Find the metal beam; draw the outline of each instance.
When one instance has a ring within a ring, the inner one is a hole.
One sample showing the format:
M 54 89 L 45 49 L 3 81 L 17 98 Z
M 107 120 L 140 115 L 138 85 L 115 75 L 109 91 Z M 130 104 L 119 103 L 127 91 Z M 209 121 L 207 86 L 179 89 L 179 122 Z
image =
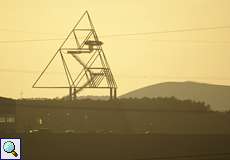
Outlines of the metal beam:
M 69 95 L 71 99 L 76 99 L 76 93 L 79 93 L 81 90 L 86 89 L 94 88 L 101 89 L 110 89 L 110 95 L 111 99 L 115 99 L 117 92 L 117 85 L 114 78 L 108 63 L 101 45 L 104 43 L 99 40 L 96 32 L 88 11 L 85 11 L 84 13 L 71 31 L 67 36 L 67 37 L 60 46 L 59 48 L 48 64 L 39 76 L 33 85 L 33 88 L 61 89 L 69 88 Z M 39 81 L 55 58 L 57 57 L 59 52 L 61 57 L 62 62 L 69 86 L 37 86 L 38 81 Z M 67 61 L 64 59 L 71 55 L 83 68 L 79 74 L 75 75 L 71 73 L 67 65 Z M 78 26 L 84 18 L 87 18 L 89 22 L 89 28 L 78 28 Z M 92 51 L 92 55 L 90 55 L 88 60 L 84 60 L 84 58 L 81 58 L 82 54 L 89 55 L 85 53 L 91 53 Z M 78 38 L 79 33 L 84 33 L 81 31 L 87 31 L 84 39 Z M 72 45 L 68 46 L 69 39 L 75 39 L 74 46 L 77 46 L 72 48 Z M 105 77 L 107 84 L 102 84 Z M 100 61 L 100 64 L 96 63 L 96 60 Z M 74 35 L 74 38 L 71 38 L 72 35 Z M 85 82 L 85 77 L 87 78 L 86 82 Z

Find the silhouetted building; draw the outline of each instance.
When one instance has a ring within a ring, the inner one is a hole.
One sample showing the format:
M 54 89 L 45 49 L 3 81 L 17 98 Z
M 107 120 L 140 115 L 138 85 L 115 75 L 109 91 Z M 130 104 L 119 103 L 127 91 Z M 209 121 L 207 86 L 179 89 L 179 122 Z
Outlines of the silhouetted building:
M 0 125 L 1 130 L 9 132 L 15 130 L 22 133 L 27 132 L 31 133 L 36 132 L 71 133 L 95 133 L 99 134 L 124 133 L 147 134 L 157 133 L 180 134 L 223 134 L 230 133 L 229 123 L 230 119 L 230 114 L 224 113 L 213 112 L 209 110 L 209 106 L 199 102 L 195 102 L 188 100 L 181 101 L 174 98 L 158 98 L 152 99 L 145 98 L 141 99 L 130 99 L 111 101 L 80 100 L 71 102 L 70 101 L 52 100 L 19 100 L 15 102 L 18 104 L 0 104 Z
M 0 98 L 1 102 L 0 100 L 0 132 L 8 133 L 13 132 L 15 132 L 16 124 L 16 106 L 15 102 L 9 99 L 4 98 Z

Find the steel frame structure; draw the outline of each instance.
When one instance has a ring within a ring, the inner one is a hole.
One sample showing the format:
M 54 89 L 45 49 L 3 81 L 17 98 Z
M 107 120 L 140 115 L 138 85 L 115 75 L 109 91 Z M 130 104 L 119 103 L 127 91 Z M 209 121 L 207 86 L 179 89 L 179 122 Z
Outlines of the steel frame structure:
M 110 90 L 110 99 L 116 99 L 117 95 L 117 85 L 113 75 L 110 68 L 104 52 L 102 48 L 102 43 L 99 39 L 96 32 L 89 14 L 86 10 L 85 12 L 81 17 L 54 55 L 41 73 L 38 77 L 34 83 L 32 87 L 35 88 L 45 88 L 49 89 L 58 88 L 64 88 L 69 89 L 69 96 L 70 100 L 76 99 L 78 93 L 87 88 L 108 89 Z M 58 55 L 61 57 L 62 63 L 68 84 L 68 86 L 37 86 L 37 84 L 50 65 L 53 61 Z M 64 54 L 70 56 L 75 59 L 77 63 L 79 63 L 82 67 L 81 72 L 74 79 L 70 71 L 67 63 L 65 59 Z M 76 43 L 76 47 L 71 48 L 67 48 L 64 46 L 67 41 L 71 35 L 74 35 L 74 40 Z M 86 15 L 87 20 L 88 19 L 90 26 L 89 28 L 78 28 L 79 24 Z M 87 35 L 82 42 L 80 42 L 77 33 L 81 31 L 88 31 Z M 83 62 L 80 57 L 81 54 L 92 54 L 86 63 Z M 101 64 L 101 65 L 97 67 L 93 67 L 93 65 L 98 58 Z M 102 86 L 100 85 L 104 78 L 106 81 L 106 86 Z M 80 84 L 84 78 L 88 79 L 84 84 Z

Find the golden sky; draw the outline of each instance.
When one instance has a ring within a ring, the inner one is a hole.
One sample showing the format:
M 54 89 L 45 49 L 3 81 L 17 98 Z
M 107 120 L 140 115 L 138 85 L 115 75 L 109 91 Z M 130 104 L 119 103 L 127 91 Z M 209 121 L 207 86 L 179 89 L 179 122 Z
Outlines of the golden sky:
M 170 30 L 224 26 L 230 25 L 229 15 L 230 15 L 230 0 L 118 0 L 114 1 L 106 0 L 86 0 L 84 1 L 76 0 L 8 0 L 0 2 L 0 17 L 1 21 L 0 30 L 0 47 L 1 51 L 0 56 L 1 61 L 0 66 L 1 77 L 0 82 L 0 96 L 20 98 L 22 92 L 24 97 L 51 97 L 62 96 L 68 93 L 68 90 L 60 90 L 32 89 L 32 85 L 41 71 L 51 58 L 58 48 L 62 41 L 47 41 L 14 43 L 1 43 L 4 41 L 11 41 L 35 39 L 41 39 L 64 38 L 72 28 L 85 10 L 89 11 L 98 35 L 106 35 L 161 31 Z M 214 30 L 157 34 L 137 36 L 115 37 L 102 37 L 101 39 L 104 43 L 103 47 L 108 60 L 115 77 L 118 84 L 118 94 L 120 95 L 137 88 L 161 82 L 172 81 L 194 81 L 230 85 L 230 61 L 230 29 Z M 80 95 L 87 95 L 92 94 L 96 95 L 107 94 L 108 92 L 86 90 Z

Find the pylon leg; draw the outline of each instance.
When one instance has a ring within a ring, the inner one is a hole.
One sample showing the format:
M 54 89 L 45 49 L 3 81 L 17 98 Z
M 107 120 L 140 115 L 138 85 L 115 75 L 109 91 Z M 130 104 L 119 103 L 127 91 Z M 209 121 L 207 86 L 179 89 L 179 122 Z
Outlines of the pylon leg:
M 117 90 L 118 89 L 114 88 L 114 99 L 117 99 Z
M 113 98 L 113 88 L 110 88 L 110 100 L 114 99 Z
M 70 87 L 69 90 L 69 100 L 72 101 L 72 96 L 73 98 L 72 91 L 72 87 Z
M 76 88 L 74 88 L 74 92 L 73 95 L 75 101 L 77 98 L 76 92 Z

